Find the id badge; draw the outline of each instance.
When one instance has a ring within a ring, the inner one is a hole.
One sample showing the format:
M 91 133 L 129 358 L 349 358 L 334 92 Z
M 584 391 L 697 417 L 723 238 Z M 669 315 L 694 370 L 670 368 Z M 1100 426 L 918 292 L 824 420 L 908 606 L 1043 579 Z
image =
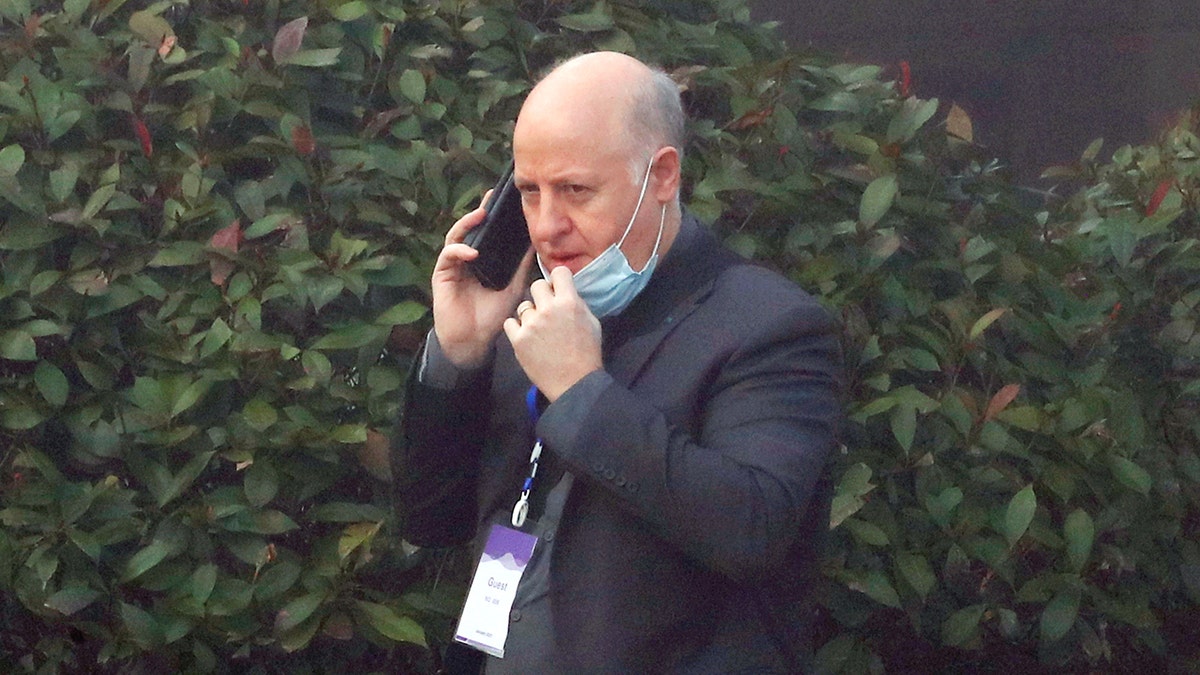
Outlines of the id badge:
M 499 525 L 492 525 L 484 550 L 471 583 L 454 639 L 495 657 L 502 658 L 510 620 L 510 612 L 516 596 L 517 586 L 529 561 L 537 541 L 536 537 Z

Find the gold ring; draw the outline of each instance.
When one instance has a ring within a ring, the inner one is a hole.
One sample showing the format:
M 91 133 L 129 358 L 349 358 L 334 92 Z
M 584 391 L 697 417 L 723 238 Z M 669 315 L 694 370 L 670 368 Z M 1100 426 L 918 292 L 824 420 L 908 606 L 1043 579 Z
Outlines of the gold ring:
M 528 300 L 525 300 L 520 303 L 517 308 L 516 313 L 518 320 L 521 320 L 524 312 L 535 309 L 534 303 Z

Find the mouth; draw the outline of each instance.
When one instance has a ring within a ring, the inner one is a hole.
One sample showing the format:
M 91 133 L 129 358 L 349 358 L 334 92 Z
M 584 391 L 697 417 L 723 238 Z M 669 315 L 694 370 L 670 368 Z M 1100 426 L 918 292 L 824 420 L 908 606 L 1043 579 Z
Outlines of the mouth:
M 558 267 L 567 267 L 573 274 L 579 271 L 584 265 L 583 255 L 561 254 L 555 254 L 553 255 L 542 255 L 541 258 L 543 264 L 547 270 L 552 270 Z

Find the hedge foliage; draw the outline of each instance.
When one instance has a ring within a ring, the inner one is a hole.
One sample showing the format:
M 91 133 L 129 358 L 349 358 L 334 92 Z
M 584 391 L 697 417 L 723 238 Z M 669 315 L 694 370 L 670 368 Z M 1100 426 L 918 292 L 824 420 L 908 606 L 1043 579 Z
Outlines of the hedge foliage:
M 397 538 L 386 449 L 409 359 L 428 324 L 427 274 L 445 228 L 478 199 L 506 162 L 513 117 L 535 74 L 560 57 L 589 48 L 620 49 L 664 65 L 682 84 L 691 119 L 685 171 L 690 206 L 741 251 L 783 269 L 844 317 L 850 417 L 832 472 L 837 483 L 817 662 L 825 672 L 897 671 L 986 664 L 1085 670 L 1127 666 L 1198 667 L 1192 622 L 1200 592 L 1199 486 L 1200 141 L 1192 115 L 1153 144 L 1101 156 L 1099 144 L 1055 174 L 1065 186 L 1042 194 L 1019 188 L 971 141 L 970 120 L 959 108 L 913 96 L 906 75 L 784 48 L 769 27 L 752 23 L 744 2 L 301 0 L 10 0 L 0 5 L 0 611 L 0 667 L 9 672 L 347 672 L 431 670 L 461 589 L 444 561 Z

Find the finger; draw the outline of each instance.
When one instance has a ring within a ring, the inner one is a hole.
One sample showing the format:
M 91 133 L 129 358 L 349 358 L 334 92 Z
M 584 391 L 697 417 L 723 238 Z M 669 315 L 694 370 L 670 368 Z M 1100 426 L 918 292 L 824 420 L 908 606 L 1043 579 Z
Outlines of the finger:
M 530 246 L 520 264 L 509 285 L 509 290 L 513 290 L 518 286 L 522 286 L 528 280 L 535 253 L 534 248 Z
M 435 273 L 458 269 L 465 263 L 475 259 L 479 254 L 477 250 L 465 244 L 460 243 L 448 244 L 440 253 L 436 261 L 434 271 Z
M 568 268 L 559 266 L 552 270 L 550 279 L 555 295 L 562 295 L 568 297 L 577 298 L 579 297 L 574 284 L 572 272 Z
M 550 283 L 544 279 L 538 279 L 531 284 L 530 290 L 530 294 L 535 304 L 539 307 L 548 307 L 553 300 L 554 296 L 554 292 Z
M 519 321 L 515 318 L 509 317 L 503 322 L 502 327 L 511 344 L 515 342 L 518 338 L 518 334 L 521 328 Z
M 484 194 L 479 205 L 479 208 L 484 208 L 491 196 L 495 189 L 489 188 Z
M 462 242 L 467 232 L 481 223 L 487 215 L 481 206 L 465 215 L 457 221 L 452 226 L 448 231 L 445 238 L 445 246 Z

